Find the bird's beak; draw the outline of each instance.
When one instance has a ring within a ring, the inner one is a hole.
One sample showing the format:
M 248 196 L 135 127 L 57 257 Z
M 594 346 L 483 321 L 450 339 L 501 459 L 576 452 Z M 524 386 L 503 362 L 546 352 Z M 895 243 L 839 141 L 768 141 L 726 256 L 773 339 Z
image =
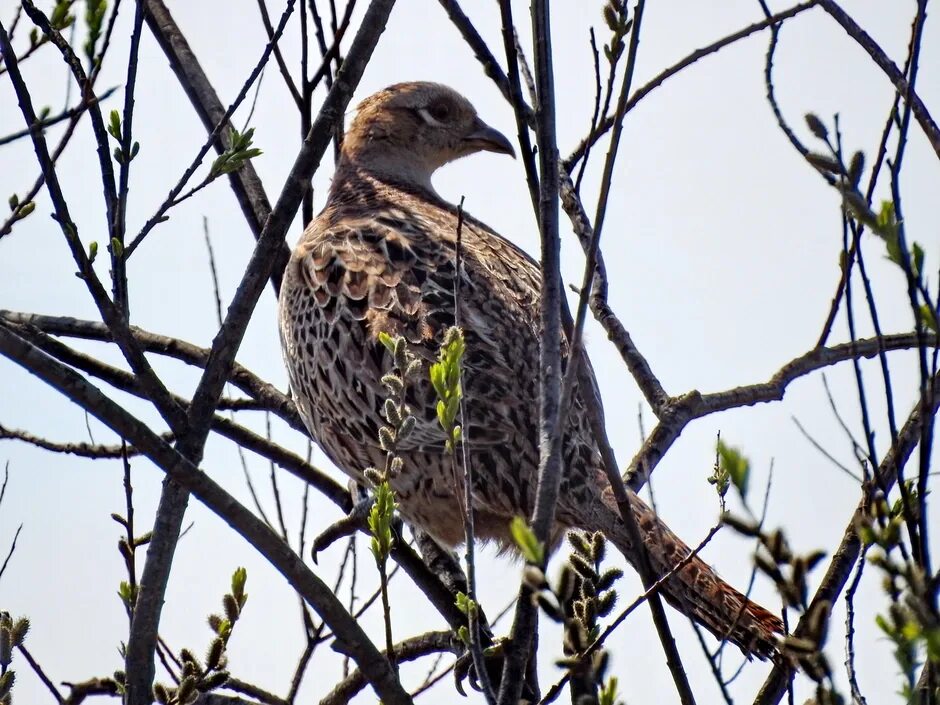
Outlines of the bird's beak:
M 476 150 L 481 150 L 504 154 L 511 156 L 515 159 L 515 151 L 511 142 L 501 133 L 478 119 L 476 119 L 473 129 L 463 140 L 467 145 Z

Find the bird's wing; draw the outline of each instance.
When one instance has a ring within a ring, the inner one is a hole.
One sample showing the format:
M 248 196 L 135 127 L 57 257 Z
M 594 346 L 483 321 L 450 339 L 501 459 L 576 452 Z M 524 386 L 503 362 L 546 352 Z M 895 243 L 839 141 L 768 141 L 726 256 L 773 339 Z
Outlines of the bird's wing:
M 492 236 L 468 231 L 458 278 L 455 241 L 440 236 L 440 222 L 372 213 L 369 217 L 325 219 L 315 222 L 295 254 L 300 277 L 323 318 L 331 324 L 346 315 L 356 322 L 342 364 L 347 374 L 359 376 L 378 405 L 387 393 L 378 382 L 392 362 L 378 339 L 379 332 L 404 336 L 412 352 L 427 362 L 435 360 L 447 329 L 455 323 L 455 289 L 458 293 L 460 322 L 464 329 L 468 348 L 464 360 L 464 387 L 469 409 L 464 431 L 475 445 L 499 445 L 520 431 L 516 413 L 530 416 L 534 397 L 509 393 L 519 387 L 521 353 L 515 345 L 532 340 L 531 319 L 538 303 L 529 296 L 532 276 L 538 277 L 538 267 L 507 242 L 517 256 L 508 258 L 480 244 Z M 428 451 L 443 448 L 444 435 L 436 420 L 436 398 L 425 368 L 409 384 L 409 401 L 418 423 L 407 444 Z M 497 398 L 496 409 L 476 409 L 474 398 L 486 399 L 491 407 Z M 528 282 L 518 292 L 519 278 Z

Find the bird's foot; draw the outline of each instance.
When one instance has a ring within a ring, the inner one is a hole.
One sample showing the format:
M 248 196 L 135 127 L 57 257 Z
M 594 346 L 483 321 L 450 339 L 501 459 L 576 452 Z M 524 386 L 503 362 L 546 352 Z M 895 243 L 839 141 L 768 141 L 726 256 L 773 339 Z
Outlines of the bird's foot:
M 483 659 L 489 683 L 493 690 L 498 692 L 502 675 L 505 656 L 505 648 L 510 640 L 506 638 L 496 640 L 489 646 L 483 650 Z M 467 697 L 463 686 L 464 681 L 469 680 L 471 687 L 477 691 L 482 691 L 483 686 L 474 664 L 472 651 L 468 650 L 458 658 L 454 667 L 455 687 L 462 696 Z M 521 702 L 538 702 L 539 696 L 526 676 L 523 686 Z
M 354 503 L 352 508 L 346 516 L 330 525 L 314 539 L 311 550 L 312 562 L 317 563 L 318 554 L 340 539 L 353 535 L 359 531 L 367 529 L 367 519 L 373 503 L 373 497 L 356 483 L 351 481 L 349 488 Z
M 455 662 L 454 669 L 455 687 L 462 696 L 467 697 L 463 684 L 469 679 L 470 685 L 474 690 L 482 692 L 483 687 L 475 666 L 472 651 L 468 648 Z M 483 659 L 490 683 L 494 690 L 498 690 L 503 664 L 505 639 L 498 639 L 490 646 L 483 649 Z

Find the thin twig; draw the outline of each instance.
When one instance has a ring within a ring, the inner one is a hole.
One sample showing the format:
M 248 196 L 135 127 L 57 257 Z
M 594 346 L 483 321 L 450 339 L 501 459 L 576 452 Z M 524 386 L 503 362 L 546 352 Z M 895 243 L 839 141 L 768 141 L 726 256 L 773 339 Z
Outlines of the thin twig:
M 15 533 L 6 557 L 3 562 L 2 566 L 0 566 L 0 577 L 1 579 L 15 551 L 17 540 L 23 528 L 23 524 L 20 524 Z
M 44 135 L 40 132 L 32 132 L 31 137 L 36 155 L 44 175 L 50 197 L 53 202 L 57 221 L 66 239 L 81 276 L 99 311 L 132 369 L 140 378 L 143 385 L 158 411 L 172 429 L 179 434 L 186 428 L 186 419 L 171 401 L 169 392 L 155 373 L 130 335 L 126 319 L 110 299 L 97 276 L 78 236 L 78 230 L 71 218 Z M 5 30 L 0 23 L 0 45 L 26 124 L 31 125 L 37 122 L 31 96 L 19 69 Z M 65 41 L 49 26 L 47 18 L 27 0 L 23 0 L 26 13 L 46 32 L 58 38 L 52 41 Z M 102 120 L 100 110 L 89 94 L 90 86 L 79 63 L 73 70 L 82 77 L 85 90 L 84 98 L 89 104 L 89 113 L 95 126 Z M 64 47 L 63 53 L 78 62 L 70 47 Z M 109 171 L 111 158 L 109 152 L 106 156 Z M 113 213 L 113 208 L 108 208 L 109 220 Z M 110 181 L 113 188 L 113 172 Z
M 80 457 L 99 459 L 120 459 L 124 453 L 122 444 L 112 445 L 95 444 L 80 442 L 57 442 L 37 436 L 25 430 L 7 428 L 0 424 L 0 440 L 17 440 L 51 452 L 74 455 Z M 172 433 L 166 432 L 160 435 L 166 441 L 171 442 L 174 437 Z M 140 454 L 136 448 L 128 448 L 127 453 L 130 458 Z
M 833 0 L 817 0 L 818 4 L 840 25 L 851 38 L 863 48 L 896 88 L 899 94 L 904 97 L 914 116 L 937 155 L 940 158 L 940 129 L 919 97 L 913 90 L 899 69 L 875 41 Z
M 233 102 L 219 119 L 214 121 L 214 127 L 190 164 L 159 207 L 125 249 L 125 256 L 129 258 L 155 226 L 166 219 L 166 212 L 173 206 L 184 200 L 209 183 L 214 178 L 211 174 L 199 185 L 183 197 L 179 197 L 183 188 L 201 164 L 206 155 L 213 145 L 219 146 L 224 145 L 225 150 L 231 146 L 231 117 L 247 96 L 248 92 L 263 70 L 271 53 L 281 36 L 293 11 L 295 0 L 288 0 L 286 7 L 279 21 L 277 28 Z M 148 20 L 152 29 L 162 16 L 155 13 L 159 8 L 153 0 L 149 0 L 147 4 Z
M 65 700 L 52 681 L 44 671 L 41 666 L 25 646 L 22 643 L 17 646 L 17 650 L 21 653 L 43 685 L 47 688 L 58 703 L 62 703 L 66 702 Z M 70 696 L 69 701 L 72 700 Z
M 558 420 L 560 413 L 562 355 L 561 301 L 563 294 L 560 271 L 560 250 L 558 198 L 559 184 L 558 153 L 556 139 L 554 79 L 549 6 L 547 0 L 534 0 L 531 7 L 532 34 L 534 38 L 535 79 L 538 96 L 536 120 L 539 172 L 537 212 L 541 239 L 541 275 L 539 373 L 539 467 L 534 510 L 531 520 L 533 532 L 543 546 L 549 546 L 562 473 L 561 452 L 561 430 Z M 537 624 L 538 609 L 531 599 L 531 588 L 523 582 L 510 635 L 511 645 L 507 647 L 497 702 L 501 705 L 515 705 L 520 699 Z M 504 41 L 510 56 L 515 53 L 514 26 L 503 24 Z M 501 8 L 508 8 L 508 2 L 502 1 Z
M 462 506 L 465 534 L 465 556 L 468 590 L 467 595 L 472 606 L 467 612 L 469 646 L 480 687 L 487 702 L 492 705 L 496 702 L 496 694 L 487 669 L 483 652 L 477 604 L 475 549 L 476 535 L 475 531 L 473 497 L 475 482 L 473 465 L 470 461 L 469 450 L 472 440 L 470 436 L 470 421 L 467 415 L 465 400 L 462 393 L 459 398 L 459 418 L 461 433 L 460 446 L 462 473 L 458 475 L 456 448 L 451 447 L 450 456 L 455 486 L 455 490 L 459 487 L 458 476 L 462 479 L 463 489 Z M 458 205 L 457 215 L 455 255 L 454 298 L 454 314 L 455 326 L 459 329 L 462 324 L 461 312 L 462 246 L 464 215 L 464 197 L 462 196 Z M 466 388 L 461 368 L 459 383 L 462 390 Z
M 288 69 L 282 53 L 278 44 L 274 44 L 273 53 L 281 75 L 290 94 L 299 110 L 301 106 L 301 97 Z M 257 0 L 259 10 L 264 28 L 270 42 L 274 41 L 274 31 L 267 8 L 266 0 Z
M 855 569 L 855 576 L 850 584 L 845 596 L 846 610 L 846 633 L 845 642 L 846 656 L 845 663 L 848 680 L 853 699 L 853 705 L 867 705 L 867 701 L 862 694 L 858 684 L 856 671 L 854 642 L 855 626 L 854 619 L 855 615 L 854 602 L 855 595 L 861 580 L 866 561 L 867 546 L 862 548 Z
M 616 617 L 584 651 L 579 654 L 578 663 L 571 665 L 565 675 L 556 682 L 546 693 L 538 705 L 543 705 L 555 699 L 560 691 L 571 677 L 571 672 L 581 665 L 586 663 L 591 656 L 624 621 L 633 612 L 646 601 L 660 592 L 667 582 L 687 565 L 703 550 L 723 526 L 719 523 L 711 528 L 702 541 L 674 566 L 661 576 L 619 613 Z
M 84 113 L 87 109 L 87 105 L 84 101 L 72 107 L 64 110 L 58 114 L 52 117 L 47 117 L 31 127 L 23 129 L 0 138 L 0 146 L 11 143 L 23 137 L 29 136 L 33 130 L 44 130 L 66 120 L 72 119 Z M 96 98 L 100 102 L 107 100 L 117 89 L 117 87 L 111 87 Z
M 627 103 L 626 112 L 630 112 L 640 101 L 670 78 L 701 59 L 722 49 L 729 45 L 792 17 L 818 4 L 819 0 L 810 0 L 774 15 L 760 22 L 755 23 L 693 52 L 663 71 L 637 90 Z M 563 162 L 564 169 L 569 170 L 583 157 L 588 145 L 597 142 L 613 125 L 615 118 L 611 117 L 602 121 Z
M 862 545 L 857 532 L 858 521 L 868 510 L 870 493 L 866 492 L 850 518 L 839 546 L 834 553 L 827 570 L 803 617 L 794 632 L 798 637 L 806 628 L 806 615 L 812 615 L 816 605 L 823 601 L 833 602 L 842 590 L 860 554 Z M 940 376 L 936 376 L 930 381 L 934 392 L 928 406 L 917 403 L 899 432 L 897 445 L 886 453 L 875 473 L 876 477 L 872 487 L 889 491 L 897 479 L 897 469 L 905 464 L 920 440 L 920 431 L 926 417 L 934 417 L 940 405 L 940 394 L 936 394 L 940 385 Z M 791 666 L 783 661 L 775 664 L 756 699 L 754 705 L 776 705 L 782 698 L 792 674 Z

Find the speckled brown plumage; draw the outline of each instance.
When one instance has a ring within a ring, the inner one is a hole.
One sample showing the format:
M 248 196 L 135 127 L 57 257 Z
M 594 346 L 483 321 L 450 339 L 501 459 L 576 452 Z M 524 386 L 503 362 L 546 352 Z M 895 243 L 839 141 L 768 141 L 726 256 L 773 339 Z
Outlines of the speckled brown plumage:
M 385 462 L 377 438 L 385 392 L 380 379 L 391 363 L 377 337 L 379 332 L 405 336 L 418 356 L 432 361 L 447 328 L 454 323 L 454 290 L 459 283 L 461 322 L 466 336 L 464 432 L 477 481 L 473 493 L 477 536 L 510 545 L 508 526 L 513 515 L 531 515 L 537 481 L 538 453 L 537 438 L 540 269 L 523 251 L 478 221 L 465 216 L 462 231 L 461 268 L 456 272 L 457 211 L 434 192 L 429 177 L 438 166 L 481 149 L 511 154 L 507 139 L 481 122 L 469 102 L 451 89 L 432 83 L 395 85 L 364 101 L 347 134 L 326 207 L 306 229 L 287 267 L 280 296 L 281 339 L 293 391 L 311 436 L 338 467 L 362 483 L 364 469 Z M 424 373 L 410 383 L 410 406 L 418 418 L 415 431 L 398 447 L 405 469 L 393 483 L 402 515 L 448 547 L 461 543 L 465 534 L 458 498 L 463 496 L 444 453 L 444 436 L 435 419 L 433 391 Z M 665 594 L 670 603 L 721 638 L 729 638 L 747 653 L 763 657 L 773 653 L 775 635 L 783 630 L 779 619 L 731 588 L 697 557 L 669 581 Z M 579 398 L 571 407 L 563 449 L 565 472 L 557 512 L 558 529 L 601 530 L 633 563 L 636 559 L 607 483 Z M 631 499 L 654 569 L 665 573 L 689 553 L 689 548 L 634 494 Z

